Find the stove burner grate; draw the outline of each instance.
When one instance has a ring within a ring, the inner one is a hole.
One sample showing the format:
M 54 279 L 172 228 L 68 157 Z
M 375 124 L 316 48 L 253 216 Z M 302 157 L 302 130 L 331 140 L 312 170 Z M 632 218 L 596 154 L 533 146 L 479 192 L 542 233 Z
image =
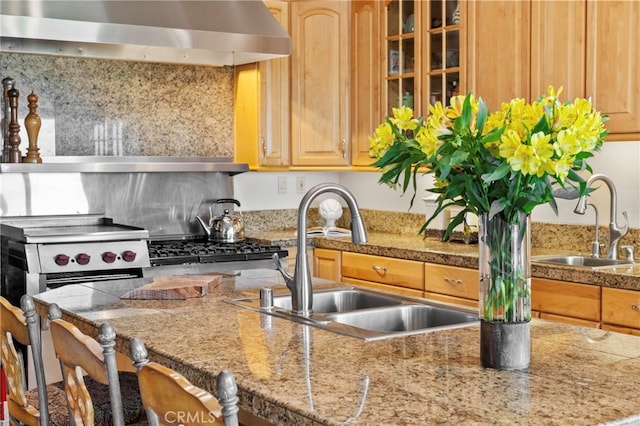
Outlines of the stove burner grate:
M 277 246 L 273 246 L 244 241 L 233 243 L 224 243 L 208 241 L 181 241 L 149 242 L 149 249 L 150 262 L 152 266 L 197 263 L 208 263 L 270 259 L 275 252 L 282 258 L 287 256 L 287 251 Z

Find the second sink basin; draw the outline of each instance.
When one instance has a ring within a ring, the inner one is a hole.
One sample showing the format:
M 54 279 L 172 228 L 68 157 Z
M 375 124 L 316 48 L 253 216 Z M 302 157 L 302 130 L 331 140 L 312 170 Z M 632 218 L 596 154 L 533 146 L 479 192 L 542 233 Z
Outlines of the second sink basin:
M 532 261 L 536 262 L 572 266 L 576 266 L 590 268 L 608 267 L 622 265 L 629 265 L 633 262 L 622 260 L 617 260 L 606 258 L 596 258 L 579 255 L 554 255 L 552 256 L 537 256 L 532 258 Z
M 440 327 L 452 328 L 454 326 L 465 326 L 469 323 L 478 321 L 477 315 L 451 309 L 430 305 L 415 304 L 417 305 L 410 305 L 395 306 L 377 309 L 330 314 L 326 318 L 339 323 L 376 332 L 394 333 L 411 332 L 428 329 L 434 331 Z

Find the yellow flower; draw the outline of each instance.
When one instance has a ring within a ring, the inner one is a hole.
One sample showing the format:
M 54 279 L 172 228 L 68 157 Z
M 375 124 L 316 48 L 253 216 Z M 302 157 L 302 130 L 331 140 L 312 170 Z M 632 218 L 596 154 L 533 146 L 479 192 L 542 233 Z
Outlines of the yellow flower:
M 437 103 L 429 106 L 430 114 L 426 121 L 426 126 L 437 136 L 448 135 L 452 134 L 452 130 L 449 128 L 451 121 L 446 117 L 444 109 L 441 103 Z
M 533 154 L 539 162 L 537 170 L 530 170 L 530 174 L 534 174 L 541 178 L 545 172 L 553 171 L 552 158 L 554 154 L 554 147 L 550 142 L 551 136 L 542 132 L 538 132 L 531 136 L 531 145 Z
M 422 126 L 419 130 L 416 138 L 422 150 L 428 158 L 435 155 L 437 150 L 439 146 L 439 142 L 438 138 L 434 132 L 426 126 Z
M 393 116 L 390 121 L 399 129 L 402 130 L 412 130 L 416 128 L 418 124 L 418 119 L 413 118 L 413 110 L 405 105 L 399 108 L 392 108 Z
M 521 140 L 517 132 L 511 129 L 507 129 L 501 138 L 501 142 L 499 145 L 499 156 L 508 160 L 514 156 L 521 144 Z
M 376 129 L 372 138 L 370 135 L 369 140 L 370 144 L 369 151 L 370 156 L 375 158 L 383 156 L 386 151 L 393 143 L 395 139 L 391 126 L 386 122 L 384 122 L 376 128 Z

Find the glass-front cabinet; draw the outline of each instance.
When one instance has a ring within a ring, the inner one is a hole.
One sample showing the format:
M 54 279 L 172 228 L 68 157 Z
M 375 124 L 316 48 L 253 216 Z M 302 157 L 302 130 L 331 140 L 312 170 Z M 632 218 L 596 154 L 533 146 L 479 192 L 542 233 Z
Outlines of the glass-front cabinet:
M 419 55 L 415 35 L 415 23 L 416 1 L 410 0 L 394 0 L 388 3 L 386 10 L 386 32 L 385 36 L 386 56 L 386 95 L 387 115 L 392 115 L 392 108 L 404 105 L 414 108 L 414 98 L 419 89 L 416 83 L 416 59 Z
M 417 115 L 427 115 L 428 105 L 440 101 L 448 104 L 452 96 L 459 94 L 461 77 L 461 61 L 463 53 L 461 49 L 461 35 L 462 17 L 458 0 L 391 0 L 386 2 L 385 15 L 385 38 L 384 42 L 386 55 L 385 70 L 385 83 L 386 115 L 392 115 L 392 108 L 404 105 L 413 107 Z

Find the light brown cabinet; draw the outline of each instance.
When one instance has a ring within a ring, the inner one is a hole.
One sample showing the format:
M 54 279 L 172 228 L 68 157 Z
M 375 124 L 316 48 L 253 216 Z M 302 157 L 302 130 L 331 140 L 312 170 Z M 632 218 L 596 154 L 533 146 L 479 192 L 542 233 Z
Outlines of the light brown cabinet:
M 428 115 L 428 105 L 440 101 L 447 105 L 451 96 L 459 93 L 464 50 L 461 35 L 465 20 L 465 3 L 454 0 L 437 0 L 425 1 L 403 0 L 393 0 L 387 2 L 383 13 L 384 31 L 382 39 L 383 56 L 382 61 L 382 74 L 384 78 L 383 102 L 385 116 L 392 115 L 392 109 L 403 105 L 413 108 L 416 115 Z
M 235 161 L 248 163 L 252 170 L 258 170 L 262 168 L 276 168 L 288 166 L 290 161 L 289 146 L 290 137 L 289 90 L 289 57 L 236 66 L 234 70 L 235 89 L 234 94 L 234 119 Z M 285 1 L 269 0 L 265 4 L 284 29 L 288 31 L 289 11 L 289 3 Z
M 314 276 L 325 279 L 337 281 L 341 280 L 341 251 L 317 248 L 314 251 Z
M 594 285 L 583 284 L 538 278 L 532 278 L 532 295 L 531 300 L 532 310 L 539 313 L 539 318 L 553 320 L 573 324 L 599 328 L 601 317 L 601 287 Z
M 609 120 L 606 124 L 612 135 L 608 139 L 636 140 L 640 134 L 640 77 L 638 71 L 640 64 L 640 2 L 623 0 L 615 1 L 587 1 L 587 54 L 586 95 L 593 98 L 594 106 L 604 114 L 609 115 Z
M 438 264 L 426 263 L 424 266 L 425 288 L 424 298 L 450 303 L 477 308 L 479 296 L 479 277 L 477 269 L 464 268 Z
M 290 28 L 292 45 L 291 66 L 291 166 L 345 166 L 349 164 L 349 50 L 349 2 L 313 0 L 315 1 L 295 1 L 291 3 L 291 24 Z
M 422 262 L 356 253 L 348 252 L 342 252 L 342 258 L 341 273 L 343 282 L 359 285 L 381 290 L 418 297 L 422 297 L 424 289 L 424 268 Z
M 351 65 L 350 76 L 351 98 L 351 165 L 357 167 L 368 166 L 374 161 L 369 155 L 369 136 L 373 134 L 374 129 L 382 122 L 380 89 L 381 83 L 380 69 L 378 65 L 381 61 L 381 52 L 379 48 L 380 32 L 380 16 L 382 4 L 379 0 L 353 0 L 351 4 L 351 20 L 350 24 L 351 44 Z
M 466 69 L 468 91 L 473 92 L 476 97 L 482 97 L 490 111 L 498 110 L 502 102 L 506 102 L 515 97 L 529 98 L 530 84 L 530 46 L 531 24 L 530 3 L 526 1 L 501 0 L 487 2 L 475 1 L 465 2 L 467 6 L 466 43 L 467 50 Z
M 611 288 L 606 287 L 602 289 L 602 328 L 613 331 L 636 335 L 640 336 L 640 291 Z
M 637 72 L 640 61 L 640 52 L 637 47 L 640 42 L 640 3 L 622 0 L 606 1 L 570 1 L 500 0 L 489 2 L 467 2 L 468 25 L 465 26 L 467 47 L 467 88 L 485 100 L 491 112 L 500 108 L 500 103 L 518 97 L 532 101 L 545 94 L 548 86 L 563 87 L 562 99 L 581 97 L 591 98 L 595 108 L 610 118 L 606 125 L 610 132 L 608 140 L 636 140 L 640 133 L 640 79 Z M 492 30 L 486 30 L 489 22 Z

